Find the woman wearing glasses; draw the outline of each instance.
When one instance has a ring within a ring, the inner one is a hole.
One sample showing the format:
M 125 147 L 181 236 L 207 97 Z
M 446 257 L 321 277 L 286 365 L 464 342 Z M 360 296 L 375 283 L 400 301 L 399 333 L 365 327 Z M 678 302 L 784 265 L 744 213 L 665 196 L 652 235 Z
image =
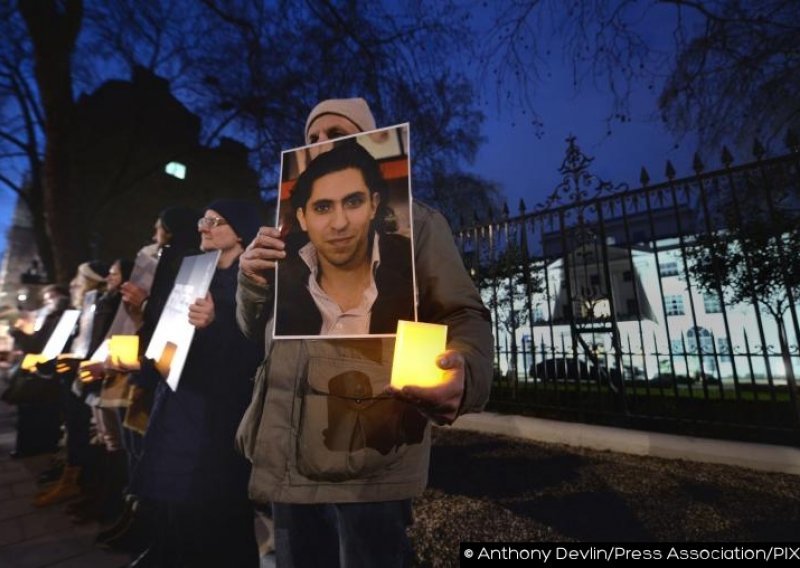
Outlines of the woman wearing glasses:
M 177 390 L 173 392 L 159 376 L 151 417 L 145 437 L 144 451 L 136 477 L 139 494 L 153 503 L 155 508 L 155 537 L 149 548 L 133 565 L 184 566 L 258 566 L 258 552 L 253 529 L 253 511 L 247 496 L 249 463 L 234 450 L 235 431 L 251 396 L 253 375 L 263 356 L 263 347 L 247 340 L 238 329 L 235 319 L 235 296 L 239 256 L 254 237 L 260 224 L 255 205 L 247 202 L 225 199 L 212 202 L 197 223 L 201 251 L 221 251 L 217 267 L 207 295 L 189 306 L 188 320 L 196 329 Z M 141 373 L 158 373 L 151 365 Z

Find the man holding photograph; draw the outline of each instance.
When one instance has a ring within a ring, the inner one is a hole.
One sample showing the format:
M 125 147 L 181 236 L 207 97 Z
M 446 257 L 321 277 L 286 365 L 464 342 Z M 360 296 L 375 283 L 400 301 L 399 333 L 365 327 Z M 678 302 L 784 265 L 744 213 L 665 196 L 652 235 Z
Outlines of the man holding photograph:
M 241 257 L 237 303 L 237 321 L 248 338 L 264 338 L 269 356 L 255 383 L 253 398 L 237 433 L 238 446 L 253 464 L 250 486 L 250 497 L 260 503 L 273 502 L 278 566 L 312 566 L 341 564 L 345 566 L 403 566 L 411 563 L 411 551 L 405 528 L 411 524 L 411 499 L 421 494 L 426 485 L 430 451 L 430 421 L 449 425 L 462 413 L 480 411 L 488 399 L 491 377 L 491 329 L 489 315 L 464 267 L 445 219 L 437 212 L 416 202 L 412 207 L 419 320 L 448 325 L 448 346 L 436 363 L 445 371 L 445 383 L 435 387 L 406 387 L 397 392 L 389 387 L 394 339 L 362 339 L 272 340 L 274 267 L 287 259 L 287 248 L 277 228 L 262 227 Z M 325 100 L 312 110 L 306 125 L 306 142 L 327 142 L 311 149 L 330 149 L 329 139 L 375 129 L 375 121 L 364 99 Z
M 297 180 L 291 195 L 291 205 L 303 234 L 301 249 L 290 245 L 287 258 L 279 270 L 276 322 L 276 334 L 293 336 L 395 334 L 398 319 L 414 320 L 411 246 L 408 238 L 385 230 L 391 211 L 388 206 L 388 187 L 381 174 L 378 162 L 353 138 L 316 157 Z

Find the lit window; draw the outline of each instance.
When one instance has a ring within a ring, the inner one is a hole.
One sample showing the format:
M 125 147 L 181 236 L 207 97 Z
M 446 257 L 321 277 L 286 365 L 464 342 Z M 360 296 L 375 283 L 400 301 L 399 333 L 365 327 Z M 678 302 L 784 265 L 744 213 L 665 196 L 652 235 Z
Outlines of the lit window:
M 722 313 L 722 306 L 718 295 L 704 295 L 704 308 L 706 313 Z
M 170 162 L 165 166 L 165 171 L 167 174 L 182 180 L 186 178 L 186 167 L 184 164 L 177 162 Z
M 681 315 L 685 314 L 684 306 L 683 297 L 679 295 L 673 295 L 671 296 L 665 296 L 664 299 L 666 309 L 666 313 L 668 316 Z
M 677 262 L 672 261 L 668 261 L 660 264 L 660 276 L 664 277 L 671 276 L 677 276 L 679 273 Z

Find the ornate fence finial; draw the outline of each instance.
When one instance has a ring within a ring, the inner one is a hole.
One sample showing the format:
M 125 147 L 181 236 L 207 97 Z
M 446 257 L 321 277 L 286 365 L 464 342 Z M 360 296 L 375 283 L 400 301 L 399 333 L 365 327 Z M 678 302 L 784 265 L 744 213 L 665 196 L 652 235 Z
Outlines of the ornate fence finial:
M 694 155 L 693 160 L 692 167 L 695 173 L 698 175 L 704 170 L 704 165 L 697 151 Z
M 734 159 L 727 146 L 723 146 L 723 148 L 721 156 L 721 160 L 723 164 L 726 168 L 730 167 L 734 160 Z
M 758 138 L 754 139 L 753 154 L 756 159 L 760 161 L 763 157 L 765 153 L 765 149 Z
M 665 172 L 666 177 L 670 180 L 672 180 L 675 178 L 676 172 L 670 160 L 667 160 L 667 162 Z
M 640 182 L 642 186 L 646 186 L 649 184 L 650 180 L 650 176 L 645 167 L 641 167 L 640 178 Z
M 509 218 L 509 209 L 507 203 L 508 202 L 504 202 L 502 210 L 503 219 L 506 220 Z
M 526 211 L 526 206 L 524 201 L 521 197 L 520 199 L 519 206 L 519 210 L 520 216 L 524 215 Z
M 577 205 L 598 197 L 627 189 L 627 184 L 614 184 L 603 180 L 589 171 L 589 167 L 595 158 L 585 155 L 577 145 L 575 136 L 571 135 L 566 140 L 568 146 L 562 163 L 558 170 L 562 176 L 562 180 L 554 189 L 545 201 L 536 205 L 533 210 L 546 210 L 565 205 Z

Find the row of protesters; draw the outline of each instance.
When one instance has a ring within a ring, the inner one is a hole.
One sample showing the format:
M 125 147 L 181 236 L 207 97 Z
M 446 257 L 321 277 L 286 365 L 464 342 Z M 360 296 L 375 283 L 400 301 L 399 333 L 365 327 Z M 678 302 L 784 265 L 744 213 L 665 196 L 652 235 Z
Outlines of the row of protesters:
M 107 291 L 95 301 L 80 302 L 92 307 L 92 342 L 77 355 L 91 355 L 103 338 L 118 303 L 138 319 L 142 353 L 148 344 L 167 301 L 185 255 L 220 250 L 219 262 L 207 295 L 191 305 L 187 319 L 196 329 L 178 389 L 172 392 L 151 360 L 145 360 L 140 371 L 133 374 L 135 383 L 151 393 L 154 400 L 142 437 L 124 428 L 123 445 L 130 458 L 124 472 L 132 478 L 128 490 L 147 504 L 141 508 L 152 513 L 143 520 L 155 529 L 141 533 L 148 541 L 128 543 L 141 552 L 135 565 L 189 566 L 225 565 L 233 550 L 237 566 L 258 565 L 258 550 L 255 539 L 253 510 L 247 496 L 249 464 L 234 448 L 235 431 L 251 395 L 253 374 L 263 357 L 262 347 L 247 340 L 235 325 L 235 292 L 239 256 L 260 226 L 256 204 L 222 198 L 211 203 L 203 216 L 184 207 L 164 210 L 156 222 L 155 235 L 160 254 L 151 285 L 146 289 L 126 281 L 127 271 L 119 262 L 111 267 Z M 105 466 L 96 479 L 107 488 L 67 506 L 76 519 L 103 519 L 98 510 L 106 510 L 113 493 L 121 496 L 120 426 L 125 416 L 98 406 L 92 416 L 106 449 Z M 81 493 L 78 477 L 86 461 L 83 451 L 88 433 L 88 413 L 68 413 L 68 464 L 58 482 L 37 496 L 42 505 L 58 503 Z M 84 384 L 81 395 L 89 401 L 98 399 L 96 385 L 106 385 L 113 366 L 99 373 L 105 380 Z M 113 526 L 98 537 L 99 542 L 119 540 L 125 527 Z M 84 322 L 73 345 L 83 344 L 88 327 Z M 69 408 L 88 408 L 73 393 Z
M 366 171 L 325 158 L 332 166 L 308 181 L 308 198 L 292 200 L 298 222 L 307 235 L 305 282 L 320 313 L 322 339 L 271 339 L 276 266 L 286 259 L 286 244 L 278 227 L 260 227 L 253 207 L 225 199 L 211 203 L 198 223 L 201 250 L 222 252 L 208 295 L 190 306 L 188 319 L 197 328 L 178 387 L 174 392 L 164 383 L 165 369 L 141 357 L 137 383 L 154 388 L 154 401 L 130 487 L 153 511 L 151 541 L 130 566 L 258 566 L 250 499 L 273 510 L 277 566 L 406 566 L 414 560 L 406 530 L 411 521 L 411 499 L 421 494 L 427 482 L 432 423 L 449 424 L 461 414 L 480 410 L 487 400 L 491 378 L 491 329 L 489 315 L 462 264 L 447 223 L 439 213 L 415 202 L 411 208 L 419 320 L 448 325 L 447 350 L 436 359 L 445 380 L 436 387 L 389 387 L 394 340 L 390 338 L 340 339 L 325 336 L 323 304 L 330 305 L 344 286 L 328 287 L 329 282 L 351 267 L 373 292 L 381 261 L 369 264 L 378 240 L 372 222 L 381 191 L 366 184 Z M 316 143 L 310 157 L 337 150 L 331 139 L 374 129 L 374 117 L 364 99 L 327 100 L 313 108 L 304 131 L 306 142 Z M 356 186 L 345 195 L 318 197 L 323 181 L 344 170 Z M 346 410 L 352 427 L 365 429 L 347 440 L 334 431 L 328 409 Z M 325 228 L 324 219 L 317 219 L 322 240 L 316 242 L 310 227 L 313 214 L 329 212 L 338 226 Z M 368 382 L 368 399 L 349 400 L 348 382 L 357 388 Z M 310 384 L 333 384 L 343 383 L 343 394 L 313 390 Z M 351 214 L 365 212 L 371 223 L 354 229 Z M 373 314 L 369 310 L 355 325 L 368 332 Z M 339 236 L 332 256 L 324 236 L 332 231 Z M 327 435 L 336 437 L 336 444 L 306 444 Z M 237 424 L 236 444 L 248 461 L 235 453 L 231 446 Z M 263 348 L 269 354 L 256 374 Z M 152 289 L 142 315 L 154 300 Z M 363 419 L 365 404 L 369 406 L 369 420 Z
M 377 238 L 374 223 L 380 201 L 380 190 L 368 184 L 370 167 L 360 167 L 361 160 L 349 160 L 347 153 L 364 154 L 359 149 L 328 143 L 335 138 L 375 129 L 374 117 L 364 99 L 325 100 L 313 109 L 306 123 L 306 143 L 317 143 L 310 154 L 325 165 L 308 167 L 310 179 L 298 180 L 295 189 L 306 190 L 303 195 L 292 195 L 292 208 L 310 243 L 302 260 L 308 265 L 303 283 L 318 310 L 314 322 L 321 339 L 271 339 L 276 266 L 288 261 L 288 247 L 277 227 L 262 227 L 241 258 L 236 314 L 241 328 L 249 337 L 264 342 L 269 355 L 255 385 L 252 402 L 239 428 L 238 443 L 253 465 L 249 493 L 257 503 L 272 503 L 278 567 L 351 566 L 408 566 L 414 560 L 406 530 L 411 521 L 411 499 L 420 495 L 427 483 L 431 422 L 449 424 L 462 413 L 479 411 L 488 399 L 491 376 L 491 328 L 489 315 L 463 265 L 446 221 L 438 212 L 414 202 L 412 210 L 419 320 L 448 325 L 447 350 L 436 359 L 445 381 L 436 387 L 405 387 L 400 391 L 389 388 L 394 340 L 385 338 L 343 339 L 324 338 L 331 315 L 348 311 L 337 298 L 343 289 L 348 303 L 362 305 L 342 282 L 360 279 L 350 290 L 375 290 L 384 259 L 370 263 Z M 358 333 L 368 333 L 373 315 L 372 307 L 355 322 Z M 348 437 L 336 419 L 349 424 L 353 434 Z M 372 306 L 382 301 L 379 290 Z

